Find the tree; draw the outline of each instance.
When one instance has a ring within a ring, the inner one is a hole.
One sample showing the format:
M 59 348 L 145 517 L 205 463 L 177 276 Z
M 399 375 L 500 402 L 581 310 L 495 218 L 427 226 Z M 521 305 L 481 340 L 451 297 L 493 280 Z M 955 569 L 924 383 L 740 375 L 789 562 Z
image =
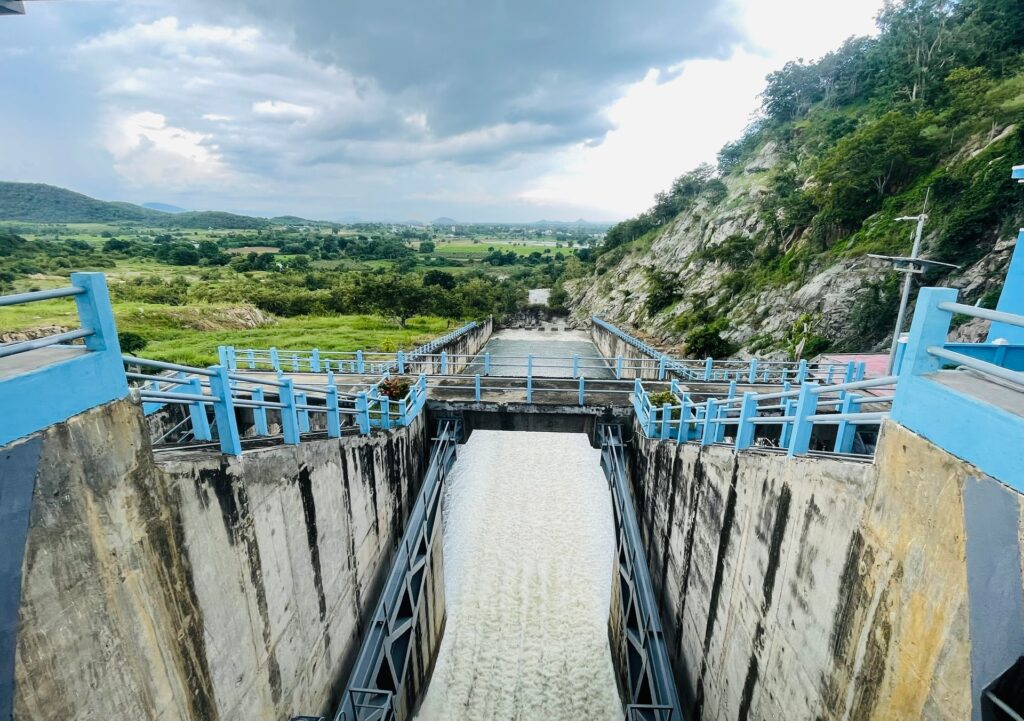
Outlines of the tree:
M 431 241 L 425 241 L 420 241 L 419 248 L 419 253 L 429 254 L 435 252 L 435 243 Z

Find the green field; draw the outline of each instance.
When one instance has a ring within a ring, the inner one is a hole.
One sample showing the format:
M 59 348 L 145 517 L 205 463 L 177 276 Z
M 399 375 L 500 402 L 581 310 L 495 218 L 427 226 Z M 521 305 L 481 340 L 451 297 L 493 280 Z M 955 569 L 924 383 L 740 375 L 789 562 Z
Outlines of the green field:
M 398 323 L 381 317 L 356 315 L 316 316 L 271 319 L 250 306 L 209 305 L 177 306 L 121 302 L 113 305 L 119 332 L 135 332 L 149 341 L 139 355 L 149 358 L 192 365 L 209 365 L 217 362 L 217 345 L 233 345 L 240 348 L 319 349 L 337 351 L 371 350 L 388 351 L 411 348 L 447 331 L 453 326 L 443 319 L 423 317 L 411 318 L 403 329 Z M 53 326 L 72 328 L 79 326 L 73 300 L 55 300 L 0 308 L 0 328 L 12 331 Z M 248 328 L 261 318 L 270 321 Z
M 512 251 L 518 255 L 526 257 L 535 252 L 542 253 L 547 249 L 551 253 L 561 252 L 567 256 L 571 250 L 567 247 L 556 248 L 553 241 L 545 244 L 535 241 L 517 241 L 513 242 L 493 239 L 482 239 L 478 242 L 463 239 L 449 241 L 441 240 L 435 241 L 435 255 L 457 258 L 485 257 L 492 249 L 504 252 Z

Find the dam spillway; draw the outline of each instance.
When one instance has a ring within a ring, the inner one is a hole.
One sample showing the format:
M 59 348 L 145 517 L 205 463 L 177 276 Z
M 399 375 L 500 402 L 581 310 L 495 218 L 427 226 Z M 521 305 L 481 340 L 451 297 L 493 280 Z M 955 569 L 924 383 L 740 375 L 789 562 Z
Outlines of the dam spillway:
M 607 630 L 614 551 L 610 496 L 599 464 L 600 452 L 591 447 L 586 435 L 476 431 L 464 447 L 449 479 L 444 504 L 445 587 L 448 618 L 435 669 L 418 717 L 422 721 L 483 721 L 505 719 L 587 719 L 617 721 L 622 715 L 611 658 Z

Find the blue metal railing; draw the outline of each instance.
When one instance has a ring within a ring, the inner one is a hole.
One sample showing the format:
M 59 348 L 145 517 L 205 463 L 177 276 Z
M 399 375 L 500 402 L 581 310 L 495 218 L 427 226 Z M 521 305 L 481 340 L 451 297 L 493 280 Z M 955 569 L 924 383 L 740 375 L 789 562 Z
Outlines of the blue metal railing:
M 809 453 L 814 426 L 836 426 L 836 434 L 830 452 L 846 454 L 854 454 L 857 430 L 864 427 L 877 428 L 890 413 L 897 376 L 880 378 L 825 386 L 810 381 L 793 388 L 787 384 L 782 391 L 766 393 L 746 392 L 738 395 L 736 384 L 731 384 L 728 395 L 707 398 L 699 402 L 693 401 L 690 393 L 681 391 L 676 381 L 671 381 L 670 390 L 674 402 L 655 405 L 640 379 L 635 380 L 633 403 L 638 423 L 647 437 L 708 445 L 725 442 L 729 438 L 737 450 L 750 449 L 760 437 L 780 448 L 785 448 L 790 456 Z M 767 434 L 763 431 L 773 427 L 776 432 Z M 872 394 L 856 393 L 871 389 Z M 860 410 L 871 405 L 873 410 Z
M 433 352 L 481 327 L 478 322 L 473 321 L 451 332 L 434 339 L 410 351 L 386 352 L 364 351 L 328 351 L 317 349 L 307 349 L 301 350 L 272 348 L 258 349 L 254 348 L 240 349 L 233 346 L 219 346 L 219 363 L 233 370 L 243 369 L 320 373 L 331 371 L 341 374 L 368 374 L 377 375 L 387 372 L 402 374 L 416 372 L 416 365 L 440 357 Z
M 114 318 L 104 277 L 102 273 L 72 273 L 70 287 L 0 297 L 0 308 L 55 299 L 74 298 L 79 319 L 79 328 L 36 339 L 0 345 L 0 398 L 5 409 L 18 409 L 0 413 L 0 446 L 26 436 L 96 406 L 127 396 L 128 390 L 120 365 L 120 351 Z
M 139 395 L 146 413 L 150 414 L 170 404 L 185 407 L 193 439 L 197 441 L 219 441 L 221 451 L 228 455 L 239 455 L 242 450 L 237 409 L 250 409 L 253 416 L 252 437 L 271 437 L 268 410 L 279 416 L 282 441 L 287 444 L 299 444 L 302 434 L 311 431 L 310 415 L 320 415 L 325 419 L 324 426 L 328 437 L 340 437 L 347 429 L 367 435 L 374 428 L 388 429 L 407 426 L 418 416 L 425 404 L 427 395 L 426 379 L 422 375 L 401 398 L 391 399 L 382 389 L 382 384 L 389 378 L 388 373 L 375 383 L 363 386 L 339 386 L 333 372 L 327 371 L 324 384 L 298 383 L 281 372 L 271 376 L 233 372 L 221 365 L 199 368 L 123 355 L 127 378 L 140 383 Z M 141 369 L 169 372 L 174 375 L 158 375 Z M 212 409 L 214 423 L 209 423 L 209 413 Z M 277 400 L 268 400 L 267 395 L 276 396 Z
M 846 364 L 826 363 L 812 364 L 805 360 L 795 361 L 776 361 L 753 358 L 748 361 L 737 360 L 695 359 L 675 359 L 595 315 L 591 317 L 594 325 L 610 333 L 647 356 L 653 361 L 653 365 L 643 369 L 656 368 L 657 379 L 663 380 L 670 376 L 686 381 L 723 382 L 733 381 L 764 384 L 799 383 L 816 378 L 828 384 L 841 379 L 844 383 L 862 380 L 865 374 L 865 364 L 852 362 Z
M 626 721 L 683 721 L 677 690 L 655 596 L 626 473 L 625 449 L 621 435 L 621 426 L 603 425 L 598 428 L 601 445 L 601 462 L 611 493 L 617 544 L 616 574 L 613 580 L 613 614 L 618 606 L 619 616 L 611 626 L 622 629 L 612 640 L 613 652 L 619 662 L 623 687 Z
M 1024 492 L 1024 373 L 1016 367 L 1015 355 L 1007 352 L 1000 356 L 994 344 L 945 344 L 951 324 L 956 315 L 978 318 L 1016 328 L 1024 328 L 1024 315 L 989 310 L 957 303 L 957 290 L 948 288 L 923 288 L 920 293 L 899 371 L 899 383 L 892 411 L 893 420 L 976 466 L 984 472 Z
M 431 451 L 430 461 L 375 611 L 367 626 L 366 633 L 339 707 L 334 714 L 334 721 L 391 721 L 410 718 L 415 699 L 410 692 L 414 681 L 409 674 L 413 672 L 412 653 L 421 647 L 422 634 L 429 634 L 430 655 L 436 654 L 440 638 L 440 622 L 445 610 L 429 607 L 436 597 L 426 588 L 426 583 L 443 584 L 433 563 L 434 547 L 439 544 L 441 501 L 447 476 L 455 460 L 459 431 L 457 422 L 444 422 L 440 426 Z M 423 659 L 428 667 L 431 659 Z

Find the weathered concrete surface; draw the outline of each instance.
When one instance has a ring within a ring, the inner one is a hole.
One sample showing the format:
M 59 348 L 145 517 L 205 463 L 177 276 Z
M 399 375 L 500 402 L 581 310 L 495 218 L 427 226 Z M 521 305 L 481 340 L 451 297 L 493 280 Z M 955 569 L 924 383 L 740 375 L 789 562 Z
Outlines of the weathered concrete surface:
M 448 373 L 458 373 L 465 367 L 487 342 L 493 332 L 493 319 L 489 317 L 485 320 L 479 322 L 478 326 L 471 331 L 434 350 L 431 355 L 437 356 L 443 351 L 448 355 Z M 441 373 L 441 365 L 439 357 L 434 357 L 424 360 L 414 361 L 407 363 L 407 373 L 414 375 L 419 374 L 435 375 Z
M 658 379 L 658 362 L 649 356 L 599 325 L 592 323 L 590 332 L 592 341 L 599 351 L 601 356 L 607 358 L 616 358 L 621 355 L 624 360 L 622 378 Z
M 729 447 L 650 441 L 637 432 L 632 487 L 684 705 L 691 719 L 878 719 L 966 719 L 972 716 L 972 640 L 968 615 L 969 597 L 975 604 L 992 579 L 969 584 L 965 546 L 964 486 L 979 471 L 894 424 L 885 424 L 874 464 L 827 458 L 790 459 L 767 452 L 734 453 Z M 1001 485 L 1008 502 L 1019 508 L 1014 492 Z
M 140 408 L 117 401 L 45 430 L 25 556 L 16 667 L 15 720 L 133 719 L 215 721 L 289 718 L 296 713 L 329 714 L 349 667 L 422 473 L 426 439 L 423 417 L 410 428 L 370 437 L 354 437 L 253 450 L 226 462 L 218 455 L 193 452 L 154 462 Z

